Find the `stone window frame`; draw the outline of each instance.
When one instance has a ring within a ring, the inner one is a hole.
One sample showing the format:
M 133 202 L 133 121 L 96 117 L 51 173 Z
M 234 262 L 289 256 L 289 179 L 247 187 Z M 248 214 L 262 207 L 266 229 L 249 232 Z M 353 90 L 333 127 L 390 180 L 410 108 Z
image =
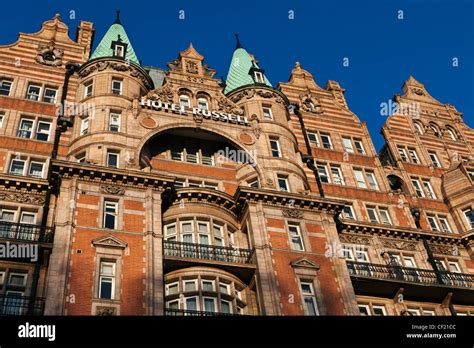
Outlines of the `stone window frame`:
M 29 154 L 21 153 L 8 153 L 6 160 L 4 168 L 5 173 L 9 175 L 21 176 L 26 178 L 41 179 L 45 179 L 45 173 L 49 165 L 49 158 L 45 158 L 33 156 Z M 30 167 L 32 162 L 35 163 L 39 163 L 43 164 L 42 177 L 33 176 L 29 175 Z M 11 174 L 11 167 L 14 160 L 24 161 L 23 172 L 22 174 Z M 20 155 L 18 159 L 18 154 Z
M 123 221 L 124 209 L 124 198 L 111 195 L 105 195 L 100 197 L 100 203 L 98 227 L 101 229 L 108 231 L 122 231 L 124 225 Z M 105 208 L 105 201 L 117 203 L 118 210 L 117 215 L 117 227 L 113 230 L 104 228 Z
M 301 302 L 300 309 L 304 312 L 303 296 L 300 285 L 300 281 L 307 282 L 312 282 L 315 294 L 318 312 L 320 316 L 327 315 L 328 311 L 324 302 L 324 297 L 320 281 L 318 275 L 320 269 L 320 265 L 303 257 L 303 258 L 291 262 L 290 264 L 294 271 L 298 290 L 298 297 Z
M 307 229 L 304 222 L 305 221 L 293 219 L 285 219 L 285 232 L 287 235 L 290 251 L 300 253 L 305 253 L 312 252 L 311 244 L 309 238 Z M 303 246 L 303 250 L 296 250 L 291 247 L 292 244 L 290 235 L 289 228 L 290 225 L 298 227 L 300 236 Z

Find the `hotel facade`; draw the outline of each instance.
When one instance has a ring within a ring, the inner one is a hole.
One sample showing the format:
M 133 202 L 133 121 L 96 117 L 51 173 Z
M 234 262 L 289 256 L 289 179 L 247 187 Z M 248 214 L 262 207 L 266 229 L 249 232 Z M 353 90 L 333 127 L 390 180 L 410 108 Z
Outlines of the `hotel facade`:
M 323 89 L 297 61 L 286 83 L 271 84 L 261 64 L 237 41 L 226 80 L 215 79 L 215 72 L 191 44 L 163 69 L 142 66 L 118 17 L 93 50 L 94 24 L 81 20 L 74 41 L 58 14 L 33 34 L 20 33 L 16 43 L 0 46 L 0 315 L 441 315 L 474 315 L 474 131 L 464 123 L 461 112 L 431 96 L 423 84 L 410 76 L 392 100 L 399 107 L 388 116 L 381 130 L 385 143 L 380 152 L 375 149 L 365 122 L 350 110 L 339 82 L 329 80 Z

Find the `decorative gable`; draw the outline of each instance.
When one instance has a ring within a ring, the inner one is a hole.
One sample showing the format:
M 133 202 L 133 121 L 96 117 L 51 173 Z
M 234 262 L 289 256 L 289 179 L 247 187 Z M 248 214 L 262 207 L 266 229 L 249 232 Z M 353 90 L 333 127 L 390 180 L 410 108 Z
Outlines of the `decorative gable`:
M 93 246 L 96 247 L 100 246 L 103 247 L 114 248 L 125 249 L 128 245 L 127 243 L 117 238 L 110 234 L 109 235 L 95 239 L 92 242 Z
M 303 258 L 293 261 L 289 264 L 294 268 L 308 268 L 318 270 L 320 269 L 320 265 L 304 257 Z

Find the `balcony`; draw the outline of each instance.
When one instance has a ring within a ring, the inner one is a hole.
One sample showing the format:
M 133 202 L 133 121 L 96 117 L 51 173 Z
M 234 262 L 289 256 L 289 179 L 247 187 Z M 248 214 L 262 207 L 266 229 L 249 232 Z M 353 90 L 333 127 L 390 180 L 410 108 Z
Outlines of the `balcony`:
M 15 241 L 29 242 L 49 244 L 53 244 L 54 232 L 54 228 L 49 227 L 43 228 L 39 225 L 37 225 L 0 221 L 0 239 L 3 239 Z
M 469 297 L 474 296 L 474 275 L 441 271 L 441 279 L 438 278 L 433 270 L 413 268 L 398 266 L 364 263 L 350 261 L 346 261 L 348 269 L 357 293 L 379 296 L 394 296 L 400 288 L 404 288 L 404 294 L 414 298 L 425 299 L 440 300 L 449 292 L 453 292 L 453 300 L 459 302 L 468 301 Z
M 254 259 L 254 249 L 245 249 L 219 246 L 163 240 L 163 250 L 165 261 L 165 272 L 169 272 L 180 268 L 200 265 L 209 266 L 220 268 L 230 272 L 239 277 L 244 281 L 249 280 L 252 276 L 256 267 Z
M 43 315 L 44 305 L 44 298 L 37 298 L 22 296 L 20 296 L 16 294 L 0 294 L 0 316 L 14 316 L 29 315 L 38 316 Z
M 240 316 L 240 314 L 227 313 L 217 312 L 199 311 L 193 310 L 188 310 L 176 309 L 166 308 L 165 311 L 165 315 L 168 316 Z

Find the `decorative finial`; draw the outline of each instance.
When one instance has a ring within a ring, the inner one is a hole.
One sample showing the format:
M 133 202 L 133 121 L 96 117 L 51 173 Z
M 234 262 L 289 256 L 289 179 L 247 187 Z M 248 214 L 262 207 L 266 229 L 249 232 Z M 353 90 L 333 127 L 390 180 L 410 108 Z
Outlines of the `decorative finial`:
M 116 10 L 116 19 L 114 23 L 115 24 L 121 24 L 120 17 L 120 10 Z
M 296 61 L 295 66 L 295 68 L 300 69 L 301 69 L 301 63 L 298 61 Z
M 241 48 L 242 48 L 242 46 L 239 40 L 239 34 L 237 33 L 235 33 L 236 41 L 236 49 Z

